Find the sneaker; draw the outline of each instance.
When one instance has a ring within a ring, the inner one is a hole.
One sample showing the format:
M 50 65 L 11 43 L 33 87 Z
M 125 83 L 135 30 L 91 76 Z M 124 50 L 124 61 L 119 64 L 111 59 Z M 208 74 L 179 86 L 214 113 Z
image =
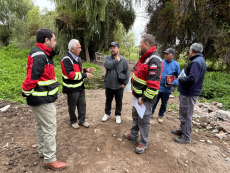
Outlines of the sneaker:
M 121 123 L 121 116 L 116 116 L 116 123 L 119 124 Z
M 71 124 L 74 129 L 79 129 L 79 127 L 78 123 L 73 123 L 75 124 Z
M 186 140 L 181 137 L 183 136 L 179 136 L 179 137 L 174 138 L 174 141 L 181 144 L 188 144 L 192 142 L 190 140 Z
M 184 134 L 179 130 L 172 130 L 171 132 L 172 134 L 180 136 Z
M 147 147 L 148 146 L 143 146 L 142 144 L 138 144 L 138 145 L 135 150 L 136 153 L 138 154 L 142 154 Z
M 156 119 L 160 116 L 157 114 L 152 114 L 151 118 L 154 119 Z
M 130 141 L 135 144 L 139 143 L 138 142 L 138 141 L 131 138 L 130 135 L 130 134 L 125 133 L 124 135 L 123 133 L 123 138 L 124 138 Z
M 85 123 L 79 123 L 79 125 L 81 125 L 86 128 L 89 128 L 90 126 L 88 122 L 83 122 Z
M 104 115 L 102 119 L 103 122 L 107 121 L 110 117 L 109 115 L 105 114 Z
M 158 120 L 159 123 L 163 123 L 163 117 L 159 117 Z

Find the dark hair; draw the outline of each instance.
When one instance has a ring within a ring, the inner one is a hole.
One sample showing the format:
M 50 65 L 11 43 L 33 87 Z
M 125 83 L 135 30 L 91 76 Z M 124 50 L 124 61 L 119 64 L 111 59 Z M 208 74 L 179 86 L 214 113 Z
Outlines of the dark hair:
M 144 42 L 148 42 L 151 47 L 155 46 L 155 37 L 153 35 L 149 34 L 146 34 L 141 37 L 141 39 L 142 37 Z
M 45 43 L 45 40 L 47 37 L 50 41 L 53 36 L 53 33 L 55 36 L 55 34 L 52 30 L 45 28 L 41 28 L 37 30 L 36 35 L 36 41 L 39 43 Z

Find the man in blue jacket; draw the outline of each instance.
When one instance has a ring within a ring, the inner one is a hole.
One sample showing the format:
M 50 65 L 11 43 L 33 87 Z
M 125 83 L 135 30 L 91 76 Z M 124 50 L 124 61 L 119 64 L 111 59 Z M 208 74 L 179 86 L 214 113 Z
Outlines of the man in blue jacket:
M 174 138 L 174 141 L 178 143 L 186 144 L 191 142 L 192 122 L 192 118 L 194 106 L 196 102 L 196 101 L 201 93 L 202 88 L 205 74 L 206 70 L 206 63 L 203 57 L 202 53 L 203 49 L 203 45 L 200 43 L 195 43 L 190 46 L 189 56 L 191 61 L 187 67 L 185 69 L 185 75 L 187 76 L 181 77 L 179 75 L 178 79 L 179 83 L 178 90 L 180 94 L 179 98 L 180 102 L 179 116 L 181 124 L 180 125 L 180 130 L 172 130 L 172 133 L 179 136 L 179 137 Z
M 158 118 L 158 122 L 161 123 L 163 122 L 163 117 L 166 110 L 168 100 L 174 86 L 178 85 L 178 81 L 177 79 L 180 73 L 180 68 L 179 64 L 175 61 L 174 61 L 173 57 L 175 56 L 175 50 L 171 48 L 169 48 L 162 53 L 165 53 L 165 58 L 163 61 L 163 71 L 161 76 L 160 87 L 158 97 L 156 103 L 153 105 L 152 110 L 153 118 Z M 175 80 L 171 83 L 170 84 L 166 84 L 166 77 L 169 76 L 174 76 Z M 158 115 L 154 115 L 155 110 L 158 103 L 161 98 L 161 106 Z

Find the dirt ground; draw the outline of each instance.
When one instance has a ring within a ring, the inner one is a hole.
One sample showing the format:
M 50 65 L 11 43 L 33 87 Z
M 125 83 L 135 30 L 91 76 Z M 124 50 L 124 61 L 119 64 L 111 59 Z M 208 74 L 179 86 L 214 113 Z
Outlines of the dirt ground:
M 104 114 L 105 96 L 104 89 L 100 90 L 86 90 L 86 94 L 87 112 L 86 119 L 90 124 L 90 128 L 85 128 L 81 126 L 77 130 L 72 128 L 69 121 L 69 117 L 67 107 L 66 95 L 60 94 L 58 99 L 55 104 L 57 109 L 57 134 L 56 138 L 57 144 L 57 156 L 58 160 L 67 162 L 68 166 L 61 172 L 70 173 L 92 173 L 102 172 L 111 173 L 115 172 L 138 173 L 164 173 L 197 172 L 224 173 L 230 172 L 230 162 L 225 158 L 230 156 L 227 149 L 230 145 L 229 141 L 230 137 L 222 140 L 218 139 L 211 133 L 207 131 L 201 132 L 197 132 L 193 128 L 191 144 L 178 144 L 173 141 L 174 136 L 170 131 L 179 128 L 179 120 L 172 111 L 165 113 L 164 122 L 160 125 L 155 119 L 151 119 L 151 128 L 149 136 L 149 143 L 148 147 L 143 154 L 135 154 L 135 144 L 123 139 L 122 135 L 130 130 L 132 123 L 131 113 L 132 103 L 131 93 L 125 91 L 124 94 L 122 116 L 122 121 L 120 125 L 116 124 L 114 113 L 115 104 L 113 100 L 113 105 L 111 117 L 107 122 L 102 122 L 101 119 Z M 43 160 L 38 157 L 37 149 L 31 146 L 36 143 L 35 126 L 35 121 L 33 113 L 29 106 L 11 102 L 4 100 L 0 100 L 0 108 L 9 104 L 12 106 L 5 112 L 0 112 L 0 173 L 10 172 L 46 173 L 54 171 L 48 170 L 43 167 Z M 179 104 L 178 98 L 170 98 L 169 103 Z M 211 140 L 214 145 L 209 145 L 205 142 L 199 142 L 199 140 Z M 156 112 L 157 113 L 159 109 L 159 103 Z

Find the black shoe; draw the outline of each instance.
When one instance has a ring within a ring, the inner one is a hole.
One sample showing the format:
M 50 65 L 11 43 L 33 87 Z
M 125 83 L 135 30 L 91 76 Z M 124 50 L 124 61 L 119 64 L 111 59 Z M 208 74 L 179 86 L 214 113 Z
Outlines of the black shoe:
M 172 134 L 180 136 L 184 134 L 179 130 L 172 130 L 171 132 Z
M 189 140 L 184 140 L 180 135 L 179 137 L 175 137 L 174 140 L 176 142 L 182 144 L 188 144 L 192 142 Z

